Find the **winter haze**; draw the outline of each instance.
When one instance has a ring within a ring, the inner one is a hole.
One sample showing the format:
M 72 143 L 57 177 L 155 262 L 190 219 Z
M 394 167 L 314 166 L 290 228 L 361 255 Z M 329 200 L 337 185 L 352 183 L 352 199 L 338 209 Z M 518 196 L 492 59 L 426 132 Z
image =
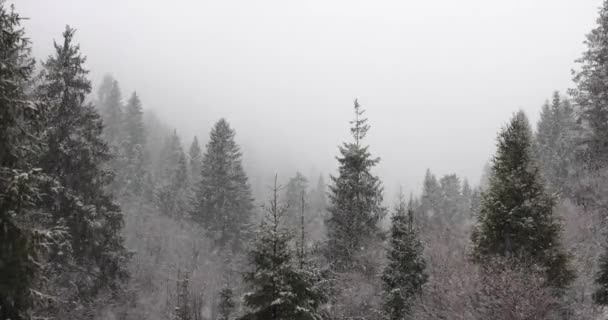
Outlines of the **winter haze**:
M 600 0 L 580 0 L 490 1 L 486 0 L 382 1 L 137 1 L 11 0 L 23 16 L 31 18 L 23 23 L 33 43 L 34 54 L 39 60 L 51 53 L 53 39 L 59 40 L 66 23 L 77 29 L 76 38 L 87 57 L 95 91 L 105 72 L 119 80 L 125 97 L 133 90 L 137 91 L 146 110 L 152 110 L 169 125 L 177 128 L 186 148 L 195 134 L 205 145 L 211 125 L 221 117 L 227 118 L 236 130 L 236 140 L 243 146 L 245 166 L 253 183 L 258 179 L 265 181 L 276 172 L 285 179 L 297 170 L 311 176 L 335 173 L 337 146 L 347 139 L 353 99 L 359 97 L 372 126 L 367 140 L 373 154 L 383 159 L 376 169 L 387 189 L 386 199 L 393 203 L 399 184 L 407 191 L 418 192 L 427 167 L 438 175 L 455 173 L 477 184 L 482 169 L 494 150 L 496 132 L 517 109 L 524 109 L 534 124 L 542 104 L 554 90 L 563 91 L 572 87 L 570 71 L 583 50 L 584 36 L 595 22 Z

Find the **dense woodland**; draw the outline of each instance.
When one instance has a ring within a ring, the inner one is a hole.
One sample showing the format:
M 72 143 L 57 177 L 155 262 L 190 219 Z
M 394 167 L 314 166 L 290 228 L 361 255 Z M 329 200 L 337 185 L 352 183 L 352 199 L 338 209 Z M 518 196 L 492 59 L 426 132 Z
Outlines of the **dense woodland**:
M 373 170 L 380 160 L 366 142 L 366 132 L 373 129 L 356 99 L 350 121 L 352 138 L 337 148 L 337 171 L 312 178 L 295 171 L 292 177 L 269 177 L 268 199 L 256 199 L 241 161 L 248 156 L 240 150 L 237 131 L 226 118 L 217 120 L 208 137 L 185 137 L 145 109 L 145 97 L 121 91 L 119 81 L 108 74 L 97 89 L 91 86 L 84 53 L 80 51 L 76 30 L 68 26 L 55 43 L 54 53 L 42 61 L 33 60 L 30 43 L 17 10 L 0 0 L 0 319 L 148 319 L 204 320 L 436 319 L 605 319 L 608 302 L 608 255 L 606 218 L 608 214 L 608 0 L 600 10 L 596 27 L 586 36 L 587 49 L 576 63 L 573 89 L 565 93 L 555 92 L 542 107 L 535 127 L 520 110 L 497 129 L 496 150 L 478 183 L 453 175 L 436 176 L 428 169 L 419 194 L 402 194 L 396 204 L 384 199 L 382 182 Z

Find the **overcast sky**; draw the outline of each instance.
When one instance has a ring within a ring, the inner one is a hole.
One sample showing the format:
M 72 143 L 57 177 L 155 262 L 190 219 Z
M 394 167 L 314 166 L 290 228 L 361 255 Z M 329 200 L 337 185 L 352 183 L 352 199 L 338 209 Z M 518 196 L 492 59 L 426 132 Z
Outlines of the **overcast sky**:
M 282 174 L 298 170 L 306 174 L 318 172 L 333 173 L 336 169 L 337 146 L 349 136 L 348 122 L 352 117 L 352 100 L 357 97 L 366 109 L 372 127 L 367 140 L 373 154 L 383 158 L 376 171 L 386 183 L 388 200 L 393 201 L 398 185 L 417 192 L 427 167 L 437 174 L 455 173 L 477 183 L 483 166 L 494 150 L 496 133 L 516 110 L 524 109 L 535 123 L 542 103 L 556 90 L 564 91 L 572 86 L 570 72 L 584 48 L 584 37 L 594 25 L 601 0 L 431 0 L 369 0 L 298 0 L 137 1 L 133 0 L 13 0 L 19 13 L 31 19 L 24 24 L 33 43 L 35 57 L 45 57 L 51 52 L 53 39 L 59 39 L 66 23 L 78 29 L 76 39 L 86 55 L 94 84 L 100 81 L 104 73 L 111 73 L 121 84 L 124 96 L 137 89 L 146 110 L 154 110 L 168 125 L 176 127 L 187 146 L 196 134 L 204 145 L 211 126 L 219 117 L 226 117 L 237 132 L 236 141 L 244 146 L 246 167 L 256 175 L 265 176 L 276 170 Z

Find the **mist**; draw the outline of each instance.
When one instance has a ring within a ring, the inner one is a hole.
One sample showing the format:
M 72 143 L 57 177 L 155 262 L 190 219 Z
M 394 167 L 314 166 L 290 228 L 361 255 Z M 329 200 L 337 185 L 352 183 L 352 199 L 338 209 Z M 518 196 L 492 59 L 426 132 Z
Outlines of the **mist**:
M 429 168 L 439 174 L 455 173 L 477 185 L 483 166 L 494 152 L 496 132 L 515 111 L 523 108 L 534 123 L 545 100 L 557 89 L 563 93 L 572 86 L 570 70 L 575 67 L 574 61 L 584 49 L 584 36 L 593 24 L 600 0 L 555 0 L 502 2 L 481 0 L 408 2 L 404 1 L 172 1 L 52 1 L 20 0 L 17 4 L 22 15 L 31 19 L 23 22 L 33 43 L 34 55 L 42 60 L 51 52 L 53 39 L 57 40 L 66 23 L 75 27 L 95 87 L 107 72 L 119 80 L 124 92 L 138 91 L 146 110 L 152 110 L 189 143 L 195 134 L 204 145 L 213 122 L 223 116 L 235 127 L 248 172 L 254 176 L 288 175 L 298 170 L 311 175 L 335 173 L 337 146 L 347 139 L 352 102 L 357 97 L 365 108 L 372 127 L 367 138 L 373 153 L 382 159 L 376 170 L 386 185 L 388 199 L 393 200 L 400 185 L 407 192 L 418 192 L 425 170 Z

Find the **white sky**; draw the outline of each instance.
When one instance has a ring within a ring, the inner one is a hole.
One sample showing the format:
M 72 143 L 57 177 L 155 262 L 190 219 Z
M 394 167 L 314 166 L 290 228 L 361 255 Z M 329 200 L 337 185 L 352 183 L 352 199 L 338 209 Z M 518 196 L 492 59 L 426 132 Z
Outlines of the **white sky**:
M 584 37 L 594 25 L 601 0 L 431 0 L 369 0 L 298 0 L 137 1 L 133 0 L 9 0 L 23 16 L 31 19 L 24 23 L 37 57 L 45 57 L 51 52 L 53 39 L 59 39 L 66 23 L 78 29 L 76 38 L 87 57 L 94 84 L 106 73 L 112 73 L 120 81 L 125 97 L 132 90 L 138 91 L 146 109 L 152 109 L 170 125 L 176 127 L 188 146 L 194 134 L 205 144 L 211 126 L 220 117 L 226 117 L 237 132 L 237 141 L 244 146 L 246 166 L 256 180 L 277 171 L 285 176 L 298 169 L 307 174 L 319 171 L 332 174 L 336 168 L 337 146 L 348 137 L 348 122 L 352 116 L 352 101 L 356 96 L 366 108 L 372 126 L 367 139 L 373 154 L 383 158 L 376 171 L 386 183 L 388 200 L 393 201 L 398 185 L 417 192 L 427 167 L 437 174 L 456 173 L 477 183 L 484 163 L 493 152 L 496 133 L 516 110 L 523 108 L 535 122 L 541 105 L 555 90 L 564 91 L 572 86 L 570 71 L 583 50 Z

